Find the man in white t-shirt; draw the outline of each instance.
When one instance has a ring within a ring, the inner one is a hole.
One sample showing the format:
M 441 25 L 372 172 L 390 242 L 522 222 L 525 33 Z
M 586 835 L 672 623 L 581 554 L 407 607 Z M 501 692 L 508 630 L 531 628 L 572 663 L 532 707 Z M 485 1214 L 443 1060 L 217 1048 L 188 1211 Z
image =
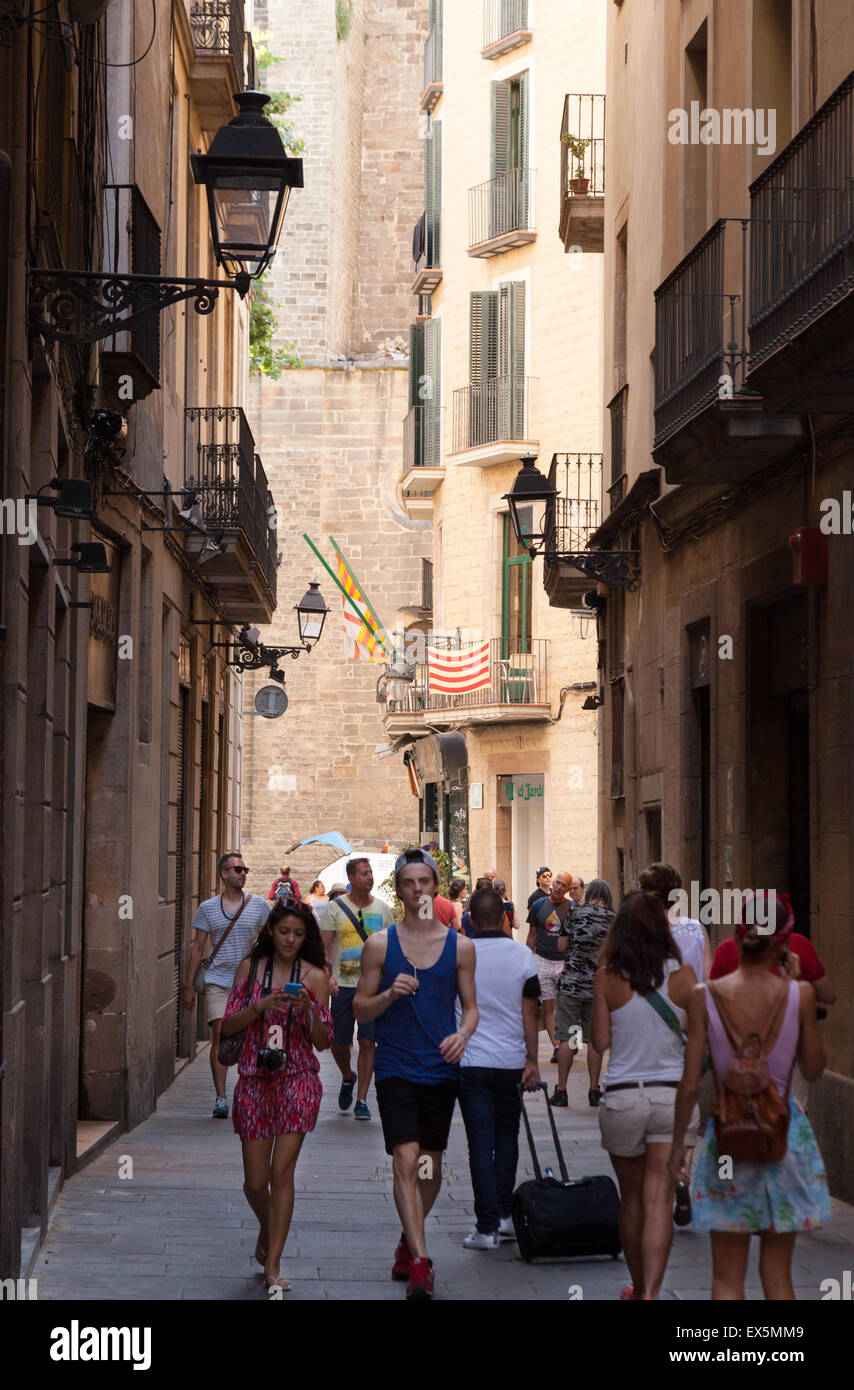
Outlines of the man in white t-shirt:
M 479 1013 L 478 1026 L 469 1041 L 461 1062 L 460 1104 L 467 1135 L 476 1224 L 463 1242 L 464 1248 L 484 1250 L 497 1248 L 501 1238 L 514 1238 L 510 1207 L 517 1166 L 521 1100 L 516 1086 L 535 1090 L 541 1082 L 537 1061 L 537 1014 L 540 988 L 536 960 L 532 951 L 504 933 L 504 905 L 501 895 L 490 887 L 474 891 L 469 904 L 476 957 L 475 981 Z

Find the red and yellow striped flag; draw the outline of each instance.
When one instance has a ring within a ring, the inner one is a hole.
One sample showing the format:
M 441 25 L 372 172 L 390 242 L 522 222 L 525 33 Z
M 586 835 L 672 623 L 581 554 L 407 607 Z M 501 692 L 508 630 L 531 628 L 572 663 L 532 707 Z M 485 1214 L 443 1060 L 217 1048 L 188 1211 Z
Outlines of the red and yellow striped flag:
M 384 664 L 391 658 L 386 651 L 381 634 L 381 626 L 355 581 L 346 561 L 336 547 L 339 581 L 364 616 L 364 623 L 342 595 L 342 611 L 346 653 L 353 658 Z

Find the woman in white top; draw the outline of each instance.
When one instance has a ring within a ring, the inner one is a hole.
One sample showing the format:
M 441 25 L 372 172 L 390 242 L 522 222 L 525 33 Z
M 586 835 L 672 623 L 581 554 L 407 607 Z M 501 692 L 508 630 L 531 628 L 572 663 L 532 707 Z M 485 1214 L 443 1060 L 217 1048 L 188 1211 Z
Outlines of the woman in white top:
M 682 892 L 682 878 L 673 866 L 663 863 L 653 863 L 640 874 L 640 886 L 643 891 L 654 893 L 661 901 L 667 913 L 672 936 L 679 948 L 683 962 L 692 966 L 698 982 L 702 983 L 709 978 L 713 957 L 708 933 L 702 923 L 697 920 L 682 914 L 683 899 L 687 896 Z
M 683 1071 L 683 1043 L 679 1030 L 685 1026 L 687 1003 L 697 980 L 693 968 L 683 962 L 671 935 L 666 912 L 657 895 L 643 892 L 629 895 L 622 904 L 603 947 L 603 962 L 594 979 L 591 1043 L 600 1053 L 610 1049 L 605 1095 L 599 1107 L 601 1139 L 610 1156 L 621 1192 L 620 1235 L 632 1282 L 620 1297 L 657 1300 L 672 1241 L 674 1185 L 667 1166 L 672 1137 L 676 1090 Z M 695 1145 L 699 1117 L 696 1106 L 688 1128 L 685 1145 Z

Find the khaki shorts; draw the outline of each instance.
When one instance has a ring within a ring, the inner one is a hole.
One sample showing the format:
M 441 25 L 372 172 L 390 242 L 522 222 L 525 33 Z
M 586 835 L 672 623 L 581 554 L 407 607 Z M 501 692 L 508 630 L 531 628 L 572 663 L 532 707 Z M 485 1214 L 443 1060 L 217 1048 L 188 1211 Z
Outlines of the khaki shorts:
M 586 1044 L 590 1042 L 590 1030 L 592 1015 L 592 999 L 582 1000 L 573 999 L 558 991 L 556 1000 L 555 1017 L 555 1035 L 558 1041 L 567 1042 L 571 1040 L 570 1030 L 574 1028 L 580 1032 L 576 1032 L 572 1040 L 577 1051 L 579 1039 Z
M 599 1120 L 602 1146 L 611 1154 L 621 1157 L 637 1157 L 643 1155 L 649 1143 L 672 1143 L 676 1088 L 641 1084 L 636 1088 L 608 1093 L 606 1079 L 606 1093 L 599 1104 Z M 685 1147 L 695 1148 L 698 1140 L 699 1108 L 695 1105 L 684 1139 Z
M 205 988 L 205 998 L 206 1018 L 209 1025 L 224 1017 L 227 1004 L 230 993 L 230 989 L 213 984 L 207 984 Z

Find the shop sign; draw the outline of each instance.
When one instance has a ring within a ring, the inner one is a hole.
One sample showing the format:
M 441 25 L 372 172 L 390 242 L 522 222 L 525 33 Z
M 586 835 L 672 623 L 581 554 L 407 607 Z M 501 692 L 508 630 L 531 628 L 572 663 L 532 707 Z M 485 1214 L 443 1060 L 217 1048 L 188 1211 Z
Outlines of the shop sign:
M 518 804 L 538 799 L 544 799 L 544 775 L 520 776 L 507 776 L 502 779 L 502 801 L 507 804 Z

